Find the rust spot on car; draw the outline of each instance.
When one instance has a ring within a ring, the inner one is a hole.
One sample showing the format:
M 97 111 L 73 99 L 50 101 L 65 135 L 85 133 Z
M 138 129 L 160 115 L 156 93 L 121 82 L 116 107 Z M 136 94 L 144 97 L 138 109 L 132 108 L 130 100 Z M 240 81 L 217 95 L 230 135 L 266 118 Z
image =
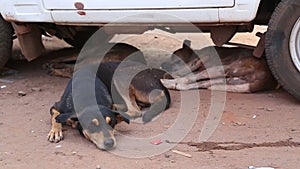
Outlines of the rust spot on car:
M 76 12 L 80 15 L 86 15 L 86 12 L 82 11 L 81 11 Z
M 84 8 L 84 4 L 81 2 L 75 2 L 74 4 L 75 8 L 79 10 L 83 10 Z

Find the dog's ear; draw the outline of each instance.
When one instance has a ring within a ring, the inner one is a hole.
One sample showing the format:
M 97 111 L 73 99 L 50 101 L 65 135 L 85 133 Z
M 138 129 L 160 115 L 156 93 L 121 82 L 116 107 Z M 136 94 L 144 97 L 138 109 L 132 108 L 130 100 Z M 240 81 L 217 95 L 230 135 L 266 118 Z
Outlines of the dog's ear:
M 115 125 L 123 121 L 124 121 L 129 124 L 129 118 L 127 118 L 122 115 L 123 113 L 121 114 L 117 111 L 110 109 L 106 107 L 103 107 L 101 106 L 100 110 L 102 114 L 102 115 L 106 120 L 107 118 L 105 117 L 109 117 L 109 119 L 110 119 L 108 124 L 109 124 L 113 129 Z M 125 112 L 124 115 L 126 115 Z
M 191 46 L 191 41 L 186 39 L 187 40 L 184 40 L 182 48 L 190 48 Z

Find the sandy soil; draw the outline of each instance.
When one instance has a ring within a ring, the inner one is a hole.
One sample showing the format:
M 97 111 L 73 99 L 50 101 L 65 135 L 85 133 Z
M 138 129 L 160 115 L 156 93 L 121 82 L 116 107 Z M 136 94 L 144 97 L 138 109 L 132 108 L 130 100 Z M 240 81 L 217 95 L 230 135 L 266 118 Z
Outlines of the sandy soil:
M 133 143 L 127 146 L 119 139 L 124 135 L 136 138 L 148 138 L 167 131 L 175 122 L 191 128 L 186 136 L 181 135 L 181 144 L 174 144 L 172 149 L 151 157 L 139 158 L 132 158 L 119 156 L 112 153 L 97 149 L 93 144 L 80 135 L 78 131 L 67 126 L 64 129 L 65 140 L 58 143 L 49 143 L 46 138 L 50 128 L 50 118 L 49 109 L 61 96 L 68 79 L 49 76 L 42 66 L 48 59 L 71 54 L 70 50 L 62 49 L 71 47 L 61 41 L 53 39 L 46 40 L 48 52 L 42 57 L 29 63 L 24 60 L 9 62 L 8 67 L 17 70 L 17 74 L 0 78 L 9 82 L 0 82 L 3 89 L 0 89 L 0 167 L 9 169 L 18 168 L 43 168 L 47 169 L 54 168 L 99 168 L 103 169 L 134 168 L 140 169 L 145 168 L 195 168 L 211 169 L 215 168 L 228 169 L 245 169 L 249 166 L 267 166 L 282 169 L 295 169 L 300 167 L 300 150 L 299 146 L 300 138 L 300 113 L 299 102 L 282 89 L 251 94 L 227 93 L 224 102 L 225 106 L 222 110 L 223 113 L 216 129 L 206 143 L 199 143 L 199 137 L 207 117 L 211 113 L 210 108 L 217 105 L 211 99 L 216 93 L 206 90 L 196 90 L 183 92 L 171 91 L 172 101 L 172 106 L 157 119 L 149 124 L 145 125 L 137 123 L 128 124 L 121 124 L 117 127 L 118 151 L 125 152 L 132 148 Z M 172 34 L 157 32 L 149 32 L 142 36 L 116 36 L 112 41 L 117 41 L 125 37 L 127 42 L 136 46 L 144 51 L 148 58 L 157 58 L 152 62 L 155 64 L 164 59 L 174 50 L 179 48 L 183 39 L 187 38 L 192 40 L 192 45 L 196 50 L 210 43 L 202 39 L 204 35 L 194 34 L 180 34 L 170 37 Z M 234 41 L 255 45 L 257 39 L 251 34 L 235 36 Z M 163 142 L 159 145 L 153 145 L 148 141 L 143 143 L 154 150 L 173 144 L 172 138 L 161 138 Z M 189 154 L 191 159 L 171 151 L 176 150 Z M 179 113 L 190 115 L 194 118 L 179 118 Z M 188 103 L 196 103 L 200 109 L 192 109 Z M 18 96 L 19 91 L 25 92 L 26 96 Z M 180 136 L 181 128 L 176 131 Z M 14 54 L 18 55 L 17 46 Z M 255 29 L 262 31 L 264 27 Z

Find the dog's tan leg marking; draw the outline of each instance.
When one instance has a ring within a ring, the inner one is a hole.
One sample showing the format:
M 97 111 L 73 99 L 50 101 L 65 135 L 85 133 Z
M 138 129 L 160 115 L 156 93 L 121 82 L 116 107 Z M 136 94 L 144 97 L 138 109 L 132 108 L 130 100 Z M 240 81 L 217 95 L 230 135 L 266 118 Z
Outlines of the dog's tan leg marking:
M 142 116 L 142 113 L 138 105 L 137 104 L 136 99 L 137 101 L 135 91 L 136 90 L 131 84 L 129 87 L 129 98 L 124 98 L 124 100 L 127 106 L 128 111 L 125 113 L 127 114 L 132 118 L 137 118 Z
M 122 77 L 120 80 L 119 78 L 117 82 L 115 78 L 113 82 L 114 83 L 117 91 L 122 98 L 125 103 L 127 110 L 126 114 L 132 118 L 137 118 L 142 116 L 142 113 L 136 102 L 135 90 L 133 86 L 129 83 L 129 87 L 125 86 L 128 84 L 126 83 L 121 83 L 119 82 L 123 80 Z
M 63 138 L 62 129 L 62 125 L 61 123 L 57 123 L 56 121 L 56 117 L 60 114 L 57 110 L 53 109 L 52 110 L 53 114 L 51 118 L 52 126 L 52 127 L 48 135 L 48 140 L 51 142 L 58 142 L 62 140 Z

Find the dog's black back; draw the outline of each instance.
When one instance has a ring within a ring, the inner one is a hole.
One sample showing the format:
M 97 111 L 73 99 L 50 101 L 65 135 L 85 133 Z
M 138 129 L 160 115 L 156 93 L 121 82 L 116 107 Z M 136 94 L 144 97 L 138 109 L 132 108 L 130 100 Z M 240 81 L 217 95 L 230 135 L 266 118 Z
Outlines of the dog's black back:
M 56 118 L 58 122 L 63 123 L 65 123 L 68 118 L 76 119 L 77 116 L 76 113 L 73 100 L 72 89 L 72 85 L 73 81 L 74 80 L 70 79 L 59 102 L 56 102 L 53 107 L 61 113 L 61 115 L 60 115 Z M 100 105 L 110 108 L 111 108 L 112 102 L 110 95 L 108 91 L 102 81 L 98 78 L 96 78 L 95 81 L 95 95 L 94 99 L 96 99 L 97 104 Z M 92 96 L 91 99 L 93 99 Z M 78 84 L 73 84 L 76 85 Z
M 123 99 L 125 98 L 120 95 L 120 91 L 117 91 L 114 80 L 119 81 L 127 81 L 131 80 L 130 85 L 132 85 L 134 90 L 134 94 L 138 105 L 142 107 L 151 105 L 150 109 L 147 111 L 143 117 L 143 121 L 146 122 L 151 121 L 151 119 L 169 107 L 170 103 L 170 96 L 168 90 L 161 84 L 160 79 L 164 76 L 165 72 L 159 69 L 152 68 L 148 68 L 145 64 L 137 62 L 131 61 L 125 61 L 121 62 L 107 62 L 101 63 L 99 67 L 97 72 L 97 76 L 101 79 L 106 86 L 113 97 L 113 104 L 125 104 Z M 135 70 L 135 65 L 137 71 L 134 77 L 130 77 L 128 70 L 130 71 Z M 150 98 L 151 92 L 155 98 L 155 94 L 159 98 L 155 101 Z M 117 77 L 113 77 L 118 75 L 114 74 L 118 68 L 121 73 L 121 75 Z M 152 93 L 153 91 L 159 92 L 161 93 Z M 118 67 L 122 64 L 121 68 Z

